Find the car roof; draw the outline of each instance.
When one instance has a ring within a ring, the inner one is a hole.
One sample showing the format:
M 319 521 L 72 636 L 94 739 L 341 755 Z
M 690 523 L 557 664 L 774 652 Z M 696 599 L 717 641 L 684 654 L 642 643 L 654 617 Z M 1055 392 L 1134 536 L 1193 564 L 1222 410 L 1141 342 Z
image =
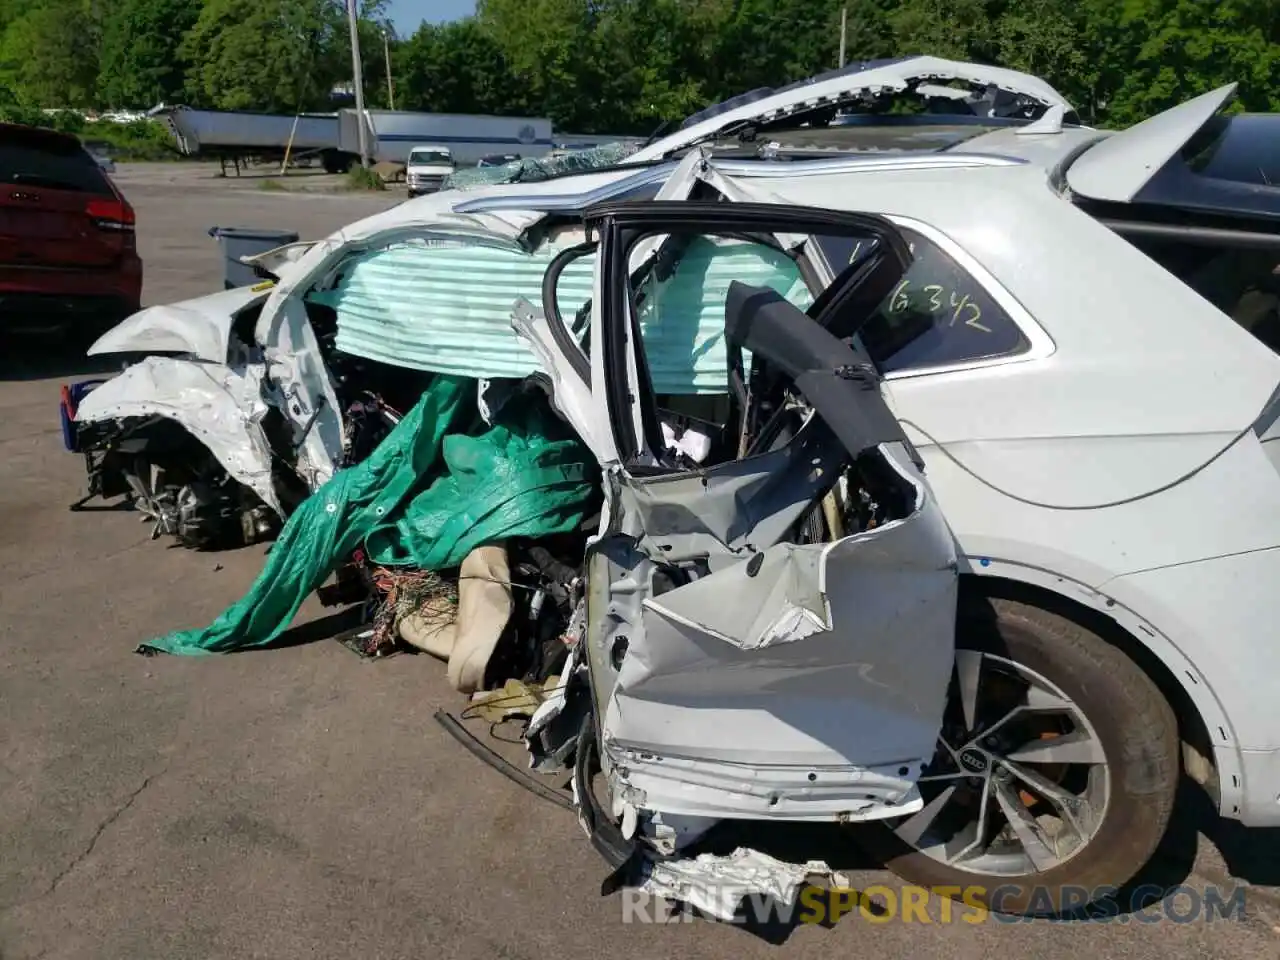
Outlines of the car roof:
M 954 91 L 966 100 L 986 105 L 984 111 L 997 114 L 1028 105 L 1041 111 L 1059 106 L 1070 119 L 1075 117 L 1074 108 L 1059 92 L 1039 78 L 1012 70 L 928 56 L 909 56 L 890 60 L 863 61 L 777 89 L 758 89 L 735 97 L 688 117 L 677 131 L 639 150 L 630 160 L 640 162 L 657 159 L 745 127 L 769 125 L 895 93 L 922 93 L 926 97 L 936 97 L 941 91 L 937 82 L 964 88 Z

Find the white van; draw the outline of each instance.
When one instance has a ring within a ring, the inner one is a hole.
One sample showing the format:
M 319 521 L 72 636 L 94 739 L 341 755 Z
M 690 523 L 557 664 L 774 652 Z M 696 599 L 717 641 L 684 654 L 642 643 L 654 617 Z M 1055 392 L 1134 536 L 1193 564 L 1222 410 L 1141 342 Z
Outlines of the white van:
M 413 147 L 407 159 L 406 170 L 407 191 L 410 198 L 438 190 L 445 178 L 454 172 L 455 166 L 454 159 L 449 148 L 436 145 L 419 145 Z

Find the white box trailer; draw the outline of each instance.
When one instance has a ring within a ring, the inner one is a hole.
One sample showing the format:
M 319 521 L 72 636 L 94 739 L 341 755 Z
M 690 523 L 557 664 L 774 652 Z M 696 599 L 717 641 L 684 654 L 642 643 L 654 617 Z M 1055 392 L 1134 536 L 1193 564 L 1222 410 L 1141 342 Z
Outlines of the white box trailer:
M 525 157 L 542 157 L 553 148 L 552 121 L 546 118 L 506 117 L 486 115 L 458 115 L 379 110 L 365 110 L 364 117 L 369 154 L 372 162 L 406 162 L 410 150 L 416 145 L 430 144 L 448 147 L 459 166 L 473 166 L 485 155 L 512 153 Z M 338 113 L 338 148 L 345 154 L 359 157 L 359 112 L 346 108 Z
M 338 156 L 338 114 L 277 115 L 246 112 L 200 110 L 180 105 L 158 107 L 149 112 L 152 118 L 166 125 L 181 153 L 191 156 L 204 156 L 231 159 L 247 158 L 262 159 L 283 157 L 287 148 L 292 157 L 320 153 L 327 169 L 334 166 Z

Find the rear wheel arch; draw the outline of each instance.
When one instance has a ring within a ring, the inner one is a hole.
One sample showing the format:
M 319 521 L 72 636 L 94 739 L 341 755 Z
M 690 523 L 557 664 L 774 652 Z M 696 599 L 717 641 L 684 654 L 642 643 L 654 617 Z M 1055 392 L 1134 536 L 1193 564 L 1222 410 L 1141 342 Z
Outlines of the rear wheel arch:
M 992 574 L 963 573 L 960 582 L 959 616 L 988 600 L 1012 600 L 1061 616 L 1101 638 L 1131 659 L 1163 695 L 1176 717 L 1180 741 L 1209 762 L 1209 782 L 1203 784 L 1218 802 L 1216 778 L 1239 783 L 1239 769 L 1223 769 L 1221 750 L 1234 757 L 1236 744 L 1229 721 L 1206 680 L 1175 646 L 1126 609 L 1086 586 L 1040 570 L 1011 566 Z M 1234 801 L 1222 802 L 1223 813 L 1230 814 Z M 1183 766 L 1188 767 L 1184 745 Z

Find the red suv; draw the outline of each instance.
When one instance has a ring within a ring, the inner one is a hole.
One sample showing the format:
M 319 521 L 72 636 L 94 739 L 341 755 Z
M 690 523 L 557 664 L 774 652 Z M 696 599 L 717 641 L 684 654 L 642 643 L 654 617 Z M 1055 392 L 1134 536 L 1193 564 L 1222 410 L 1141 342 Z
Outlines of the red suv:
M 91 326 L 97 321 L 115 321 L 139 308 L 143 268 L 136 250 L 134 210 L 75 137 L 48 130 L 0 123 L 0 330 L 34 325 L 44 329 L 82 314 Z

